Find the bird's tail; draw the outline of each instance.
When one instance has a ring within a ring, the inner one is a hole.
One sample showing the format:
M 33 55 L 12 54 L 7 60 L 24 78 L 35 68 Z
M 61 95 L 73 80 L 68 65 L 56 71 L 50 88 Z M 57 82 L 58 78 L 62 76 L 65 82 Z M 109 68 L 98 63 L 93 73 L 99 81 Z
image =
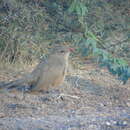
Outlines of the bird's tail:
M 24 82 L 24 80 L 22 79 L 18 79 L 18 80 L 7 82 L 9 83 L 1 82 L 0 85 L 0 89 L 10 89 L 17 88 L 17 87 L 22 85 Z
M 34 88 L 31 86 L 35 86 L 34 85 L 37 81 L 38 80 L 38 76 L 28 75 L 24 77 L 23 78 L 8 82 L 9 83 L 1 82 L 0 85 L 0 89 L 5 89 L 10 90 L 15 89 L 19 90 L 26 91 L 31 88 Z

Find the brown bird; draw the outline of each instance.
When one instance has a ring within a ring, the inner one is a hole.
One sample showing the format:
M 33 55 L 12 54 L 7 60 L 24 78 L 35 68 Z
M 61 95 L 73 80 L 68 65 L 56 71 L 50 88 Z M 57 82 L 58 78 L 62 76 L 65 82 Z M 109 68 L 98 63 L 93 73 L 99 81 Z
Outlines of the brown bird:
M 56 87 L 60 86 L 63 82 L 66 74 L 67 72 L 68 66 L 68 62 L 70 51 L 71 50 L 73 50 L 67 47 L 63 46 L 56 46 L 52 51 L 48 58 L 43 60 L 42 62 L 38 64 L 34 70 L 29 74 L 21 79 L 20 79 L 13 81 L 10 82 L 2 86 L 5 88 L 11 89 L 16 88 L 22 88 L 24 86 L 31 86 L 31 91 L 35 92 L 40 91 L 47 91 L 55 87 Z

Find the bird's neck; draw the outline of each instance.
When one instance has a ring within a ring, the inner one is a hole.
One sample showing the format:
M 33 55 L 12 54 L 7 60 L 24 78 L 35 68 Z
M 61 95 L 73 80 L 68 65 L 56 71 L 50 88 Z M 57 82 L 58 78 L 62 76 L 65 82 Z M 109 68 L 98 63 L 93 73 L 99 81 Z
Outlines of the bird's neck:
M 68 64 L 68 57 L 70 56 L 66 55 L 63 55 L 55 54 L 50 57 L 57 62 L 59 62 L 63 63 Z

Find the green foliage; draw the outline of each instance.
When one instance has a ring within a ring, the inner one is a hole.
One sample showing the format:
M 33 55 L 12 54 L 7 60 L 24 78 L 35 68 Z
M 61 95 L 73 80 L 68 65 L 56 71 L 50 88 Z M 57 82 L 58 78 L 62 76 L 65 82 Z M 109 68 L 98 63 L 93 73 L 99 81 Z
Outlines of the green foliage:
M 78 52 L 83 56 L 87 56 L 92 55 L 96 57 L 98 62 L 102 65 L 107 66 L 111 73 L 119 76 L 119 78 L 125 82 L 130 76 L 130 70 L 127 63 L 122 60 L 122 55 L 128 58 L 130 57 L 129 49 L 130 47 L 129 42 L 130 40 L 128 26 L 129 28 L 129 0 L 122 1 L 118 2 L 118 0 L 70 0 L 66 1 L 66 0 L 61 1 L 57 0 L 50 1 L 50 0 L 43 1 L 35 0 L 0 0 L 0 56 L 1 60 L 8 60 L 8 59 L 12 62 L 18 59 L 27 60 L 43 56 L 47 51 L 46 47 L 51 43 L 56 43 L 53 41 L 65 41 L 70 42 L 78 48 Z M 125 38 L 120 38 L 120 36 L 115 37 L 116 32 L 121 32 L 121 34 L 126 34 Z M 107 43 L 107 39 L 110 39 Z
M 73 0 L 68 10 L 69 13 L 75 13 L 79 16 L 78 17 L 79 22 L 83 24 L 83 18 L 86 14 L 88 11 L 88 10 L 84 3 L 79 0 Z
M 80 43 L 79 46 L 79 51 L 81 52 L 82 56 L 85 56 L 92 55 L 96 57 L 97 61 L 100 65 L 101 66 L 106 66 L 111 73 L 118 76 L 120 80 L 122 80 L 125 85 L 126 81 L 130 78 L 130 68 L 127 63 L 126 61 L 121 58 L 118 58 L 114 57 L 109 53 L 105 50 L 100 48 L 97 48 L 97 41 L 96 43 L 95 39 L 89 38 L 85 40 L 81 40 L 84 41 Z
M 73 0 L 70 6 L 68 11 L 71 13 L 73 12 L 77 14 L 79 16 L 85 16 L 86 12 L 88 12 L 88 10 L 86 6 L 79 0 Z
M 101 49 L 96 48 L 96 50 L 94 52 L 95 55 L 98 56 L 98 61 L 100 64 L 100 66 L 106 66 L 111 73 L 115 75 L 118 75 L 119 79 L 123 81 L 124 85 L 126 82 L 130 77 L 130 67 L 128 65 L 126 61 L 120 58 L 116 58 L 111 55 L 105 51 Z
M 79 50 L 83 56 L 93 55 L 97 57 L 97 61 L 99 62 L 101 66 L 106 66 L 111 73 L 115 75 L 118 75 L 119 79 L 123 81 L 123 83 L 127 83 L 126 82 L 130 76 L 130 67 L 128 67 L 128 65 L 126 61 L 120 58 L 113 57 L 112 55 L 105 50 L 101 48 L 98 47 L 101 46 L 102 41 L 97 38 L 97 37 L 92 31 L 88 31 L 90 30 L 87 23 L 86 23 L 84 19 L 81 20 L 83 21 L 79 20 L 80 21 L 81 21 L 82 26 L 86 28 L 84 33 L 81 39 L 78 44 Z M 76 0 L 73 0 L 73 1 L 69 9 L 69 12 L 74 13 L 72 12 L 76 12 L 78 16 L 84 16 L 87 11 L 88 11 L 84 4 L 80 1 Z M 80 20 L 80 17 L 79 18 Z

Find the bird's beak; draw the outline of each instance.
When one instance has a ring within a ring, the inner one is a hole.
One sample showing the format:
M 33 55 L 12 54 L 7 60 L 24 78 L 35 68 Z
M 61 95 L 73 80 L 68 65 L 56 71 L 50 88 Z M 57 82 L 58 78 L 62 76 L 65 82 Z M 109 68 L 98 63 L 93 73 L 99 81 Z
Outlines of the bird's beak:
M 75 49 L 73 48 L 69 48 L 70 53 L 71 52 L 74 52 Z

